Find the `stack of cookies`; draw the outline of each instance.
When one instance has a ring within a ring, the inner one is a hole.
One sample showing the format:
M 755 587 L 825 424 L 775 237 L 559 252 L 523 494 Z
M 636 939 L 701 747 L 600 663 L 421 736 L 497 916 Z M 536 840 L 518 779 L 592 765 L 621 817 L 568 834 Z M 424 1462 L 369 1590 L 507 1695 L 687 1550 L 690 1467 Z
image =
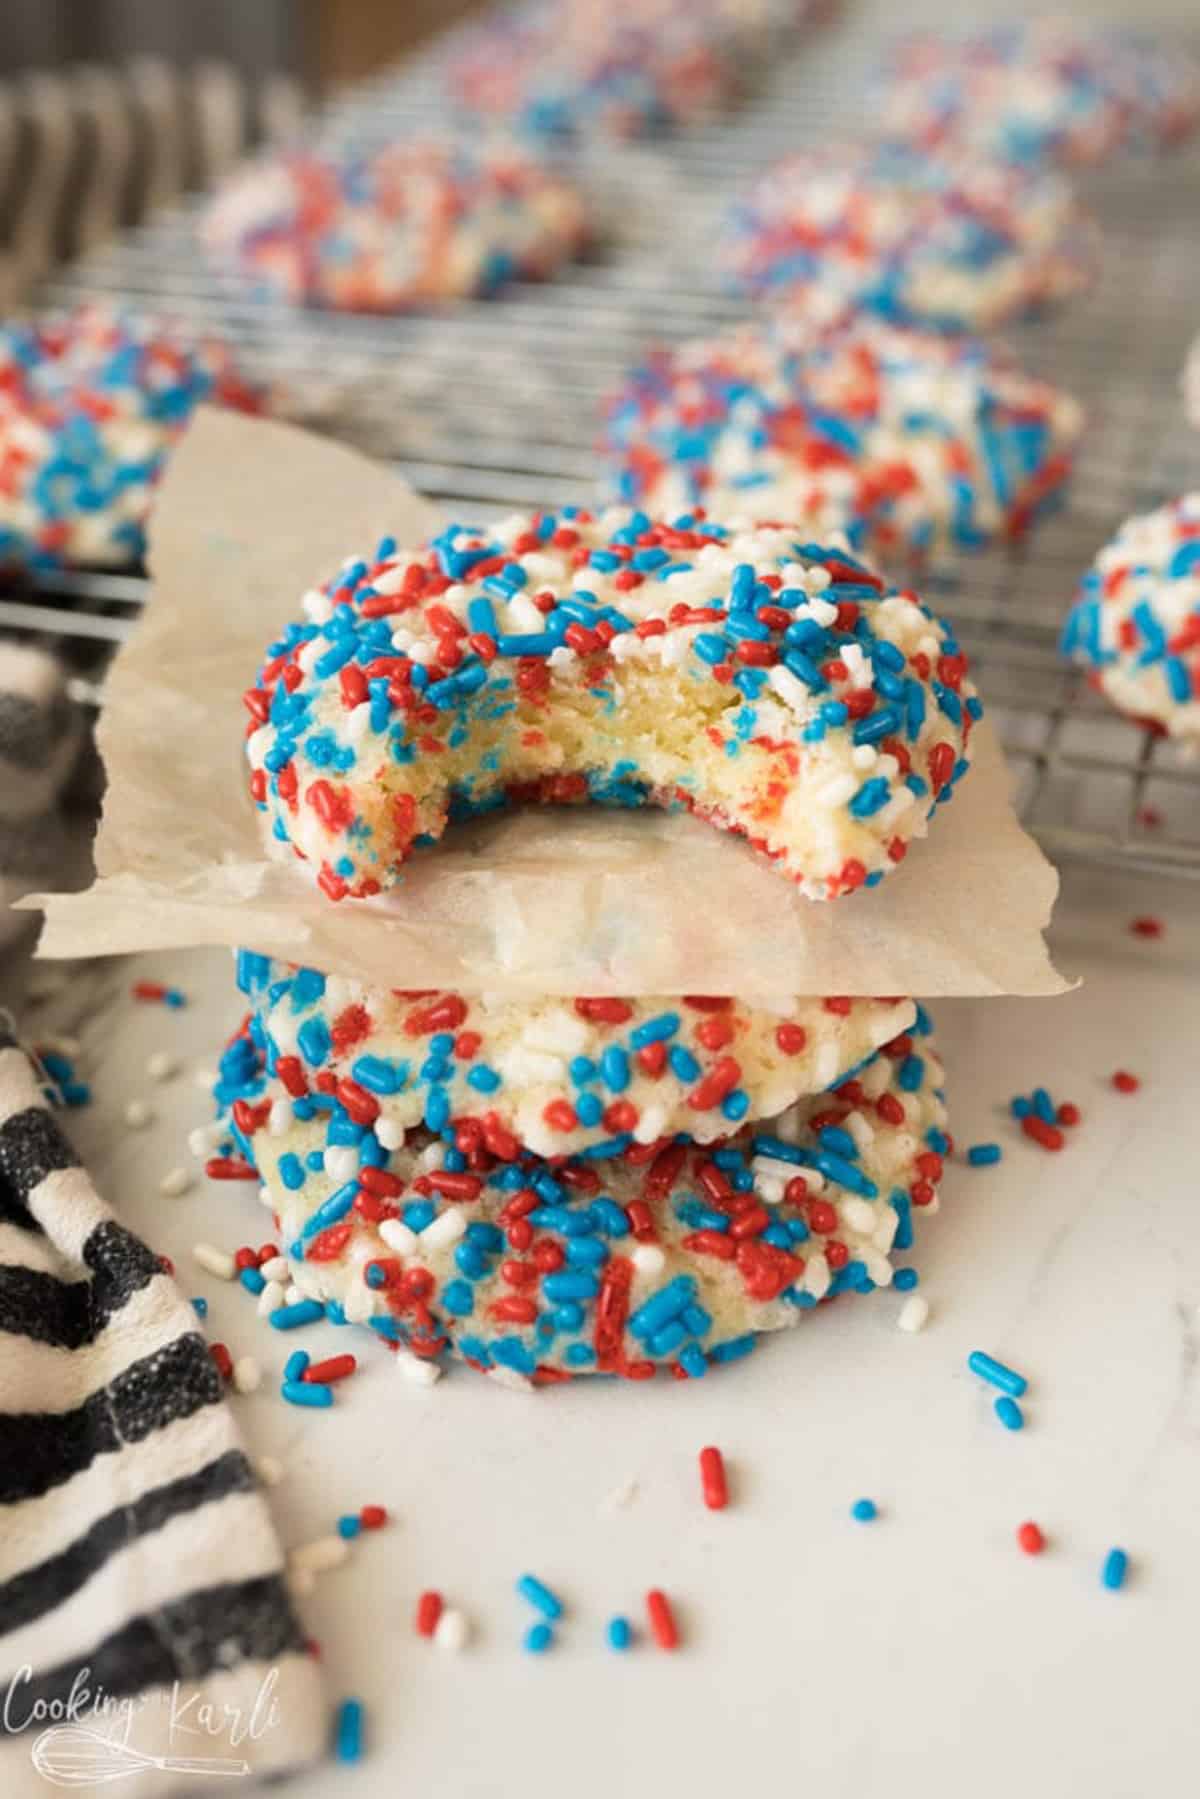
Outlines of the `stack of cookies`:
M 257 1167 L 299 1292 L 427 1358 L 449 1351 L 499 1376 L 544 1381 L 581 1373 L 701 1375 L 836 1294 L 915 1284 L 915 1271 L 894 1264 L 912 1245 L 915 1218 L 932 1209 L 949 1140 L 929 1017 L 907 997 L 693 994 L 511 995 L 497 972 L 496 992 L 418 991 L 421 970 L 398 966 L 391 990 L 244 951 L 237 966 L 250 1011 L 222 1060 L 217 1096 L 224 1147 Z M 513 517 L 488 532 L 453 525 L 419 550 L 386 540 L 306 595 L 247 695 L 249 783 L 271 847 L 309 872 L 330 904 L 377 910 L 452 821 L 520 802 L 685 808 L 750 847 L 810 902 L 864 907 L 967 775 L 978 702 L 950 628 L 843 548 L 810 544 L 784 526 L 724 527 L 690 512 L 663 523 L 626 509 Z

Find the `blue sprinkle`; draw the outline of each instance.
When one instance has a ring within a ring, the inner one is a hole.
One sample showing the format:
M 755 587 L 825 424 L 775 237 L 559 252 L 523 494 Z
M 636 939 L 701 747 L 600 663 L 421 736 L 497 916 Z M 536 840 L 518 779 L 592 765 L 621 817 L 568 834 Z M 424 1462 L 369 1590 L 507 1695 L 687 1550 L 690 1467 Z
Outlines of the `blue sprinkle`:
M 526 1651 L 533 1654 L 543 1654 L 552 1647 L 555 1639 L 553 1629 L 550 1623 L 543 1621 L 534 1624 L 527 1631 L 523 1640 L 523 1645 Z
M 521 1576 L 516 1583 L 516 1591 L 548 1619 L 552 1621 L 557 1619 L 563 1614 L 563 1604 L 555 1593 L 533 1575 L 526 1573 Z
M 1002 1150 L 998 1144 L 990 1142 L 970 1146 L 967 1151 L 967 1163 L 972 1166 L 985 1166 L 997 1163 L 1002 1159 Z
M 877 1516 L 877 1507 L 874 1501 L 868 1498 L 860 1498 L 854 1502 L 851 1508 L 851 1517 L 860 1522 L 869 1522 L 875 1520 Z
M 995 1400 L 994 1405 L 995 1414 L 1004 1427 L 1011 1431 L 1020 1431 L 1024 1425 L 1024 1416 L 1016 1400 L 1006 1395 L 1002 1395 Z
M 296 1382 L 302 1378 L 310 1363 L 310 1357 L 307 1351 L 297 1349 L 287 1360 L 284 1371 L 284 1381 L 289 1382 Z
M 334 1752 L 336 1760 L 342 1763 L 356 1763 L 361 1760 L 363 1752 L 363 1725 L 364 1715 L 362 1701 L 355 1699 L 347 1699 L 341 1703 L 336 1714 L 334 1737 Z
M 197 1316 L 202 1319 L 206 1318 L 208 1311 L 208 1303 L 206 1299 L 202 1297 L 196 1297 L 191 1302 L 194 1310 Z
M 277 1308 L 268 1315 L 270 1324 L 277 1330 L 291 1330 L 321 1320 L 324 1316 L 324 1309 L 320 1302 L 313 1299 L 305 1299 L 290 1305 Z
M 245 1290 L 256 1296 L 262 1293 L 266 1285 L 265 1279 L 257 1267 L 248 1267 L 240 1270 L 238 1276 L 239 1282 Z
M 285 1382 L 281 1388 L 282 1397 L 289 1403 L 301 1407 L 320 1409 L 327 1409 L 333 1405 L 334 1397 L 332 1386 L 311 1382 Z
M 1108 1552 L 1102 1565 L 1101 1576 L 1102 1585 L 1108 1590 L 1117 1591 L 1123 1586 L 1128 1572 L 1128 1553 L 1119 1547 L 1113 1547 Z
M 1011 1397 L 1019 1398 L 1026 1392 L 1028 1384 L 1026 1378 L 989 1355 L 985 1352 L 977 1350 L 968 1355 L 968 1367 L 978 1376 Z
M 625 1617 L 618 1615 L 610 1619 L 606 1627 L 606 1639 L 609 1647 L 618 1652 L 623 1652 L 629 1648 L 632 1640 L 632 1631 L 629 1622 Z

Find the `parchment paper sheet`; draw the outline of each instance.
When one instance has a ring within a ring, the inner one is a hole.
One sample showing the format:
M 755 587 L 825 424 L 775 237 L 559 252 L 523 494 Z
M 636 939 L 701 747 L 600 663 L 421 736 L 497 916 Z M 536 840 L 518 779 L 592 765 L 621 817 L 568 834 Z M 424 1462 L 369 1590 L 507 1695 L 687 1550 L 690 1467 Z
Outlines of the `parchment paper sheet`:
M 385 532 L 414 545 L 438 526 L 437 514 L 397 477 L 346 448 L 275 423 L 204 410 L 173 456 L 150 526 L 153 591 L 142 623 L 112 668 L 99 733 L 109 784 L 96 853 L 99 878 L 87 893 L 33 896 L 47 914 L 39 953 L 60 958 L 202 944 L 242 945 L 381 985 L 519 994 L 735 993 L 751 1001 L 790 994 L 1045 995 L 1065 990 L 1041 938 L 1058 888 L 1055 872 L 1014 818 L 1006 767 L 986 722 L 974 738 L 975 766 L 929 836 L 879 888 L 827 904 L 808 902 L 741 843 L 686 815 L 581 809 L 518 812 L 455 828 L 438 847 L 415 855 L 400 887 L 382 901 L 329 903 L 299 866 L 268 861 L 245 783 L 242 690 L 253 682 L 266 645 L 300 610 L 300 597 L 350 554 L 369 551 Z

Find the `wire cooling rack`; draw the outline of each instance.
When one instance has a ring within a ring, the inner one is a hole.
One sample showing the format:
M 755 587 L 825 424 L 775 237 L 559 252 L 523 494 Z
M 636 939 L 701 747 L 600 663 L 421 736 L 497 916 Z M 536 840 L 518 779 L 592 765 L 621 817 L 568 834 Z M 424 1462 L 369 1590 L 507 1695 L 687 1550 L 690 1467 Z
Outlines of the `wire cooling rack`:
M 479 520 L 519 507 L 594 502 L 602 470 L 595 449 L 602 398 L 647 346 L 723 330 L 747 313 L 722 287 L 710 254 L 715 226 L 730 199 L 763 164 L 804 142 L 839 135 L 863 117 L 865 82 L 887 22 L 887 0 L 851 2 L 845 20 L 754 77 L 746 104 L 728 119 L 656 146 L 577 155 L 575 170 L 591 195 L 601 249 L 558 279 L 433 317 L 386 320 L 293 312 L 256 296 L 235 276 L 211 268 L 198 244 L 196 209 L 176 211 L 73 266 L 44 296 L 53 305 L 98 295 L 162 308 L 231 339 L 250 369 L 274 384 L 282 409 L 389 460 L 449 512 Z M 1177 385 L 1184 352 L 1200 321 L 1200 152 L 1165 159 L 1125 158 L 1080 183 L 1104 233 L 1100 275 L 1092 291 L 1047 318 L 1008 333 L 1027 364 L 1078 394 L 1090 419 L 1068 505 L 1018 554 L 997 550 L 964 561 L 927 596 L 955 622 L 1016 773 L 1021 814 L 1052 856 L 1200 879 L 1200 766 L 1117 717 L 1057 655 L 1057 632 L 1081 570 L 1124 515 L 1200 484 L 1200 437 L 1184 422 Z M 0 624 L 61 634 L 96 656 L 128 631 L 145 593 L 139 576 L 60 574 L 0 604 Z M 314 122 L 312 135 L 324 144 L 359 147 L 448 121 L 440 69 L 454 46 L 444 41 L 415 64 L 366 84 Z

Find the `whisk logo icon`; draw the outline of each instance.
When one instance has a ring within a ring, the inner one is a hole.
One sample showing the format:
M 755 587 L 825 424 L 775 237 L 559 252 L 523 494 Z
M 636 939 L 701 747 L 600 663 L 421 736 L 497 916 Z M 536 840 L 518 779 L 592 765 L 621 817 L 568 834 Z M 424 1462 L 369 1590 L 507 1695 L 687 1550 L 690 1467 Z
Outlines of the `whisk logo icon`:
M 145 1753 L 86 1724 L 68 1724 L 49 1727 L 34 1742 L 31 1753 L 34 1766 L 48 1783 L 65 1788 L 91 1788 L 112 1783 L 152 1770 L 185 1776 L 224 1778 L 245 1777 L 249 1772 L 249 1762 L 232 1758 L 157 1756 Z

